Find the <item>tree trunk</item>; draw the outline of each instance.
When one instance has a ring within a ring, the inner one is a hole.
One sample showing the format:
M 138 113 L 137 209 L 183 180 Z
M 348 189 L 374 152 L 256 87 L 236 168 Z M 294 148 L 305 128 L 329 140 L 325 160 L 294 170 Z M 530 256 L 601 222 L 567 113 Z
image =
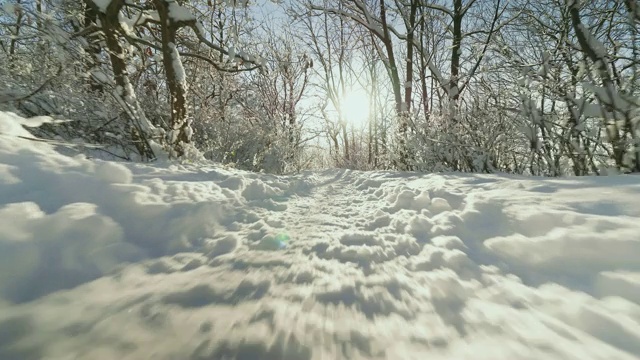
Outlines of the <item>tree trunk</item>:
M 592 35 L 584 33 L 589 30 L 582 25 L 579 6 L 579 1 L 574 0 L 570 2 L 569 10 L 573 27 L 579 44 L 582 50 L 595 65 L 603 87 L 607 93 L 608 99 L 599 98 L 600 102 L 607 108 L 613 108 L 614 84 L 607 67 L 607 59 L 602 56 L 593 46 L 589 39 Z M 624 160 L 626 152 L 624 139 L 620 134 L 620 130 L 614 117 L 609 124 L 605 124 L 605 128 L 607 132 L 607 136 L 612 145 L 614 158 L 617 168 L 620 170 L 624 168 Z M 615 110 L 610 112 L 615 114 Z M 628 116 L 626 121 L 629 121 Z
M 160 20 L 161 37 L 163 61 L 168 88 L 170 95 L 172 136 L 170 136 L 171 145 L 178 158 L 184 155 L 184 144 L 190 143 L 192 132 L 188 118 L 187 97 L 187 89 L 185 75 L 181 60 L 177 49 L 176 36 L 177 32 L 180 27 L 171 17 L 169 11 L 169 2 L 166 0 L 153 0 L 158 12 Z
M 399 157 L 395 165 L 400 170 L 408 170 L 409 166 L 408 162 L 408 151 L 406 141 L 406 135 L 408 119 L 406 105 L 403 100 L 399 74 L 393 48 L 393 44 L 387 24 L 386 13 L 386 6 L 384 0 L 380 0 L 380 17 L 383 33 L 382 41 L 385 48 L 386 54 L 388 60 L 387 69 L 392 85 L 394 95 L 398 125 L 398 147 Z M 410 47 L 413 46 L 409 44 L 406 46 Z
M 462 12 L 462 0 L 454 0 L 453 23 L 453 39 L 451 57 L 451 66 L 450 73 L 451 75 L 449 87 L 449 108 L 451 113 L 450 115 L 453 120 L 456 120 L 459 96 L 459 88 L 458 84 L 461 52 L 462 30 L 462 22 L 464 14 Z
M 15 8 L 17 13 L 15 31 L 12 35 L 10 42 L 9 51 L 10 58 L 12 58 L 15 53 L 17 43 L 22 25 L 22 21 L 24 13 L 21 7 L 21 0 L 17 0 L 15 4 L 19 5 Z
M 126 58 L 124 49 L 120 43 L 120 24 L 118 18 L 119 13 L 124 5 L 125 0 L 112 0 L 105 12 L 101 12 L 92 0 L 85 0 L 86 6 L 91 7 L 100 21 L 115 79 L 117 96 L 128 115 L 131 127 L 131 132 L 132 140 L 142 158 L 148 160 L 154 160 L 155 156 L 147 141 L 147 137 L 150 133 L 153 127 L 148 121 L 137 100 L 133 87 L 130 82 L 125 59 Z
M 88 73 L 98 66 L 100 54 L 102 49 L 99 44 L 99 40 L 95 32 L 87 36 L 87 51 L 90 55 L 90 59 L 87 60 L 85 64 Z M 97 12 L 92 6 L 85 6 L 83 17 L 84 17 L 84 27 L 97 26 Z M 92 77 L 88 77 L 88 81 L 91 91 L 98 92 L 102 92 L 104 88 L 103 84 Z M 39 0 L 38 4 L 40 7 L 40 0 Z

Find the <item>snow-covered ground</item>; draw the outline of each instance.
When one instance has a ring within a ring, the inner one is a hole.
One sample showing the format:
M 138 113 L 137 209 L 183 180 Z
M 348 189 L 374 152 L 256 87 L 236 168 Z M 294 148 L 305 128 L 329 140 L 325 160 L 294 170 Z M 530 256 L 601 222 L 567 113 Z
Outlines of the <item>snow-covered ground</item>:
M 8 113 L 0 113 L 0 359 L 448 359 L 640 359 L 640 176 L 596 178 L 544 179 L 484 175 L 360 172 L 336 169 L 283 177 L 242 172 L 215 165 L 188 166 L 167 163 L 156 165 L 115 163 L 60 155 L 50 145 L 18 138 L 30 135 L 18 123 L 38 123 L 40 119 L 25 120 Z

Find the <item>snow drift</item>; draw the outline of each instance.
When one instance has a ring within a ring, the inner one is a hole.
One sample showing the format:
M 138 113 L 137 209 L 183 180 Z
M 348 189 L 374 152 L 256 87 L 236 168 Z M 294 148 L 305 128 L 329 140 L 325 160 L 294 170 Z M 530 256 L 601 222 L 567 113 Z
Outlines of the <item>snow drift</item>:
M 282 177 L 235 171 L 211 163 L 191 166 L 167 163 L 153 165 L 109 162 L 62 156 L 46 143 L 29 140 L 25 128 L 50 119 L 24 119 L 9 113 L 0 113 L 0 359 L 149 359 L 636 359 L 640 357 L 640 181 L 637 176 L 598 178 L 546 179 L 481 175 L 366 172 L 332 170 Z

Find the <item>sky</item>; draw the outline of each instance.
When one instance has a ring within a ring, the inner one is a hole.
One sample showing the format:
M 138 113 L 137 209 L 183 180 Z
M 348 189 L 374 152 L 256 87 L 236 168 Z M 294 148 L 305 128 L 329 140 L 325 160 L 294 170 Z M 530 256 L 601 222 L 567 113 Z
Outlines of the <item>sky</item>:
M 386 171 L 363 172 L 335 169 L 282 176 L 244 172 L 206 161 L 190 164 L 163 160 L 150 164 L 114 162 L 61 155 L 49 143 L 32 141 L 25 127 L 53 121 L 46 117 L 28 119 L 0 111 L 0 359 L 298 359 L 640 359 L 640 179 L 637 175 L 556 179 L 513 176 L 460 174 L 423 174 Z
M 355 73 L 346 73 L 345 77 L 350 85 L 346 94 L 342 97 L 343 105 L 343 110 L 346 115 L 349 126 L 359 130 L 365 128 L 369 119 L 369 104 L 367 92 L 370 85 L 368 78 L 365 74 L 357 74 L 364 72 L 358 67 L 362 66 L 360 56 L 355 50 L 351 60 Z M 304 27 L 286 14 L 286 7 L 290 5 L 288 1 L 281 1 L 264 0 L 254 2 L 249 9 L 249 13 L 257 24 L 266 21 L 271 26 L 286 28 L 291 27 L 293 36 L 304 36 Z M 315 66 L 310 71 L 313 75 L 305 95 L 300 103 L 299 109 L 301 113 L 309 113 L 308 110 L 317 108 L 326 95 L 322 87 L 325 86 L 322 79 L 323 73 L 319 62 L 316 58 Z M 314 129 L 322 125 L 324 121 L 318 111 L 311 110 L 310 128 Z M 313 50 L 302 45 L 302 41 L 309 41 L 309 39 L 294 39 L 299 43 L 296 48 L 307 53 L 308 56 L 314 57 Z M 385 84 L 386 75 L 381 72 L 379 82 Z M 327 109 L 333 116 L 333 106 L 329 104 Z M 260 28 L 255 30 L 259 32 Z

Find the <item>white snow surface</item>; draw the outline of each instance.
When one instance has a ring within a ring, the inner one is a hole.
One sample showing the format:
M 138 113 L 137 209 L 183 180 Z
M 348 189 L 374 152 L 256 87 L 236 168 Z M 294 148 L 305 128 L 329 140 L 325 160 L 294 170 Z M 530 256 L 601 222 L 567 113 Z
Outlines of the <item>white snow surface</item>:
M 0 359 L 582 359 L 640 359 L 640 176 L 549 179 L 486 175 L 361 172 L 335 169 L 292 176 L 276 176 L 243 172 L 208 163 L 194 165 L 117 163 L 62 156 L 47 144 L 16 137 L 31 135 L 20 125 L 43 122 L 43 117 L 31 122 L 9 113 L 0 114 Z
M 175 80 L 179 83 L 179 85 L 186 88 L 186 74 L 182 64 L 182 61 L 180 57 L 178 49 L 174 43 L 169 43 L 167 47 L 171 50 L 172 64 L 175 74 L 176 78 Z
M 179 5 L 177 1 L 168 2 L 168 6 L 169 16 L 175 21 L 190 21 L 195 20 L 195 17 L 191 11 L 187 8 L 183 6 Z

